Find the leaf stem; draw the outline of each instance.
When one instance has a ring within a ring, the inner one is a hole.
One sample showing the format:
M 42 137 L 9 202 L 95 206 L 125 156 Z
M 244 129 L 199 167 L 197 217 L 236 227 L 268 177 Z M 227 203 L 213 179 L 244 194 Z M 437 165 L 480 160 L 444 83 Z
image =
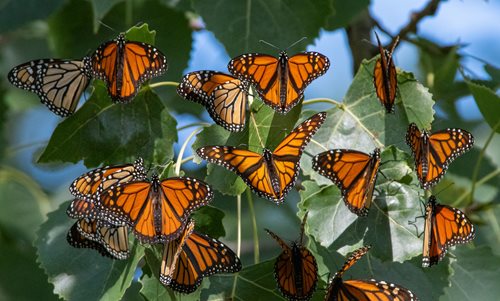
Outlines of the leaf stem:
M 252 195 L 250 189 L 246 188 L 246 195 L 248 202 L 250 213 L 251 218 L 252 220 L 253 238 L 254 244 L 253 242 L 254 248 L 254 264 L 258 264 L 260 262 L 259 245 L 259 241 L 257 225 L 255 212 L 253 204 L 253 200 Z
M 237 197 L 237 256 L 240 257 L 241 251 L 241 194 L 238 194 Z
M 150 89 L 151 88 L 155 88 L 163 86 L 178 86 L 179 84 L 178 82 L 168 81 L 162 81 L 164 82 L 160 82 L 149 84 Z
M 303 105 L 308 105 L 316 103 L 329 103 L 339 107 L 343 106 L 343 104 L 342 103 L 332 99 L 328 98 L 314 98 L 312 99 L 304 100 L 303 103 Z
M 207 127 L 211 125 L 210 123 L 204 122 L 196 122 L 194 123 L 188 124 L 177 128 L 177 130 L 178 132 L 188 128 L 196 126 Z
M 480 152 L 479 156 L 474 169 L 472 176 L 472 183 L 469 201 L 469 203 L 472 203 L 474 198 L 474 194 L 475 190 L 477 177 L 478 175 L 481 162 L 485 154 L 487 148 L 491 142 L 496 133 L 496 131 L 500 125 L 500 120 L 493 128 L 484 145 Z
M 183 162 L 183 155 L 187 146 L 189 142 L 203 127 L 198 127 L 187 137 L 182 146 L 179 152 L 175 165 L 175 172 L 176 176 L 179 176 L 180 174 L 180 169 Z

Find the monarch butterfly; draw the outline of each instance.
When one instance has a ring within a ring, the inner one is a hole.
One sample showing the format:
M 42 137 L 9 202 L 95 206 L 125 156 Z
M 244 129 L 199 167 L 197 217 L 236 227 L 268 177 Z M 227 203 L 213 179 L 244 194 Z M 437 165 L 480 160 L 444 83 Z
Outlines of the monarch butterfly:
M 346 149 L 335 149 L 324 152 L 317 155 L 313 158 L 313 169 L 322 175 L 333 181 L 340 189 L 345 203 L 349 210 L 359 216 L 366 216 L 370 207 L 378 171 L 380 164 L 380 151 L 377 147 L 371 155 L 359 151 Z
M 280 204 L 294 185 L 298 175 L 300 167 L 299 161 L 304 148 L 325 120 L 326 116 L 326 112 L 321 112 L 304 121 L 298 126 L 277 146 L 273 152 L 265 148 L 264 149 L 263 155 L 247 150 L 240 149 L 230 146 L 207 146 L 200 148 L 196 151 L 199 156 L 211 163 L 221 165 L 239 175 L 246 183 L 250 188 L 260 196 Z
M 153 175 L 151 181 L 138 181 L 113 185 L 98 196 L 96 203 L 98 207 L 97 218 L 112 224 L 126 223 L 131 227 L 141 243 L 159 243 L 177 238 L 180 234 L 187 222 L 187 218 L 191 212 L 200 207 L 208 204 L 213 198 L 213 193 L 210 187 L 203 182 L 193 178 L 183 177 L 176 177 L 165 179 L 160 181 L 157 175 Z
M 185 75 L 177 89 L 177 93 L 182 97 L 188 100 L 200 103 L 206 107 L 210 115 L 215 122 L 230 131 L 237 132 L 244 129 L 246 117 L 246 106 L 248 95 L 249 83 L 220 72 L 206 71 L 202 71 L 192 72 Z
M 383 49 L 378 36 L 376 32 L 375 33 L 380 54 L 380 56 L 376 61 L 373 73 L 373 80 L 377 96 L 382 104 L 385 108 L 387 113 L 394 113 L 394 106 L 397 90 L 397 75 L 396 70 L 392 56 L 395 48 L 399 41 L 399 37 L 396 37 L 396 39 L 392 46 L 391 50 L 389 51 Z
M 111 257 L 118 259 L 127 259 L 130 255 L 128 243 L 128 227 L 124 226 L 116 226 L 107 224 L 102 221 L 93 219 L 83 218 L 77 221 L 74 225 L 80 234 L 87 239 L 98 243 L 102 245 Z
M 255 53 L 241 55 L 232 59 L 228 65 L 228 69 L 232 74 L 241 79 L 250 81 L 255 87 L 261 99 L 268 105 L 281 114 L 285 114 L 289 111 L 302 99 L 305 88 L 315 79 L 325 73 L 329 69 L 330 63 L 327 57 L 317 52 L 307 52 L 299 53 L 289 57 L 285 51 L 281 51 L 278 58 L 270 55 Z
M 428 189 L 440 181 L 440 180 L 445 173 L 450 163 L 457 157 L 470 149 L 474 143 L 474 138 L 470 133 L 462 129 L 456 128 L 450 128 L 436 132 L 432 134 L 424 130 L 421 132 L 415 124 L 411 122 L 406 135 L 406 142 L 411 148 L 415 161 L 415 169 L 421 185 L 424 189 Z
M 473 225 L 463 212 L 455 208 L 446 205 L 438 204 L 435 197 L 431 195 L 426 206 L 425 222 L 423 244 L 423 254 L 422 267 L 429 267 L 437 263 L 443 259 L 449 247 L 458 244 L 464 244 L 474 239 L 475 235 L 475 231 Z
M 138 158 L 133 164 L 126 164 L 122 165 L 101 167 L 90 171 L 80 176 L 72 182 L 69 189 L 72 194 L 76 197 L 70 204 L 67 210 L 68 217 L 77 218 L 87 217 L 92 215 L 92 211 L 96 209 L 95 205 L 93 203 L 98 194 L 107 189 L 114 184 L 125 183 L 132 181 L 140 181 L 146 179 L 146 172 L 143 164 L 144 162 L 142 158 Z
M 90 80 L 90 71 L 88 70 L 89 58 L 86 57 L 80 60 L 42 59 L 30 61 L 15 67 L 9 72 L 8 77 L 9 81 L 16 87 L 33 92 L 38 95 L 42 103 L 46 105 L 51 111 L 58 115 L 65 117 L 70 115 L 74 112 L 82 94 L 88 85 Z
M 124 103 L 129 102 L 137 94 L 141 84 L 147 80 L 162 75 L 167 69 L 167 59 L 158 49 L 149 44 L 138 42 L 126 41 L 124 34 L 120 34 L 116 39 L 104 43 L 98 47 L 96 51 L 92 54 L 90 64 L 91 71 L 93 76 L 102 80 L 106 83 L 109 95 L 113 101 Z
M 327 290 L 325 301 L 376 301 L 383 300 L 406 301 L 417 301 L 418 299 L 411 291 L 401 286 L 383 281 L 378 281 L 373 279 L 369 280 L 348 280 L 344 281 L 342 278 L 343 274 L 369 251 L 370 246 L 364 246 L 352 253 L 343 266 L 334 276 L 330 281 Z
M 204 278 L 217 273 L 234 273 L 240 271 L 242 266 L 239 258 L 235 253 L 221 242 L 204 234 L 193 231 L 194 223 L 190 222 L 187 226 L 182 235 L 177 239 L 166 243 L 163 256 L 160 274 L 160 279 L 161 283 L 172 288 L 173 290 L 184 293 L 190 293 L 195 291 L 199 286 Z
M 98 242 L 89 239 L 84 236 L 78 231 L 76 222 L 70 229 L 67 234 L 66 239 L 69 245 L 75 248 L 88 248 L 93 249 L 99 252 L 102 256 L 107 257 L 114 259 L 113 255 L 110 254 L 103 245 Z
M 315 258 L 309 250 L 303 246 L 304 227 L 307 219 L 307 212 L 302 220 L 301 227 L 300 238 L 298 242 L 292 242 L 290 246 L 278 236 L 269 230 L 265 229 L 267 233 L 271 235 L 279 244 L 283 250 L 276 260 L 274 268 L 274 273 L 280 292 L 289 300 L 309 300 L 316 289 L 318 278 L 318 266 Z

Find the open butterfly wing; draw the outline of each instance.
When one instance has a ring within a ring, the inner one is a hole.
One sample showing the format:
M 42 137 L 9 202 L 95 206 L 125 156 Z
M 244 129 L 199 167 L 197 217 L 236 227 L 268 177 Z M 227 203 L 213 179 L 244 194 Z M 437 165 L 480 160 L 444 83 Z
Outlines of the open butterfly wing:
M 329 69 L 330 63 L 327 57 L 317 52 L 303 52 L 292 56 L 288 59 L 287 66 L 288 75 L 286 76 L 287 82 L 283 83 L 286 88 L 286 98 L 281 100 L 282 101 L 279 113 L 286 113 L 298 103 L 302 99 L 304 91 L 307 85 L 309 85 L 313 80 L 322 75 Z
M 157 49 L 153 46 L 145 43 L 126 41 L 123 35 L 119 35 L 117 39 L 105 43 L 99 47 L 91 57 L 91 65 L 95 76 L 105 81 L 108 88 L 108 93 L 113 101 L 125 103 L 130 101 L 137 94 L 141 84 L 150 78 L 162 75 L 167 70 L 167 61 L 165 56 Z
M 423 259 L 422 263 L 423 267 L 428 267 L 436 264 L 443 259 L 449 247 L 458 244 L 463 244 L 469 242 L 475 238 L 475 231 L 473 225 L 463 212 L 455 208 L 437 203 L 435 197 L 431 196 L 426 207 L 426 218 L 424 232 L 424 236 Z
M 182 79 L 176 91 L 182 97 L 188 100 L 202 104 L 207 105 L 211 94 L 213 93 L 216 87 L 224 83 L 236 79 L 229 75 L 215 71 L 203 70 L 201 71 L 191 72 L 186 74 Z
M 211 163 L 221 165 L 239 175 L 252 190 L 260 196 L 268 199 L 274 201 L 280 198 L 276 195 L 272 186 L 270 175 L 262 155 L 256 153 L 251 151 L 239 149 L 229 146 L 205 146 L 196 151 L 199 156 Z
M 276 57 L 269 55 L 256 53 L 252 53 L 239 56 L 231 60 L 228 65 L 228 70 L 235 76 L 243 80 L 250 81 L 255 87 L 263 102 L 268 105 L 277 110 L 281 107 L 280 90 L 281 92 L 280 73 L 280 62 Z
M 184 293 L 190 293 L 196 290 L 201 283 L 203 277 L 207 277 L 216 273 L 234 273 L 240 271 L 242 266 L 240 260 L 233 251 L 218 240 L 194 231 L 186 240 L 179 255 L 177 263 L 172 276 L 172 279 L 169 285 L 173 290 Z
M 372 155 L 357 151 L 346 149 L 336 149 L 321 153 L 313 158 L 313 169 L 322 175 L 328 178 L 338 186 L 341 191 L 344 201 L 350 211 L 360 216 L 366 216 L 370 207 L 377 174 L 380 163 L 380 156 L 378 148 Z
M 382 300 L 393 301 L 418 301 L 418 298 L 409 290 L 396 284 L 379 281 L 371 279 L 373 280 L 351 280 L 343 281 L 335 291 L 336 295 L 332 293 L 328 292 L 325 301 L 378 301 Z
M 275 168 L 280 184 L 280 193 L 279 198 L 283 199 L 295 184 L 300 168 L 300 160 L 303 150 L 310 141 L 312 137 L 322 125 L 326 118 L 327 114 L 325 112 L 321 112 L 314 115 L 300 124 L 288 135 L 282 141 L 274 150 L 272 156 Z
M 90 82 L 89 75 L 87 70 L 88 58 L 81 60 L 68 60 L 48 59 L 34 60 L 15 67 L 9 72 L 8 77 L 9 81 L 16 87 L 36 93 L 40 98 L 41 102 L 47 106 L 50 110 L 56 114 L 64 117 L 70 115 L 74 112 L 82 94 Z

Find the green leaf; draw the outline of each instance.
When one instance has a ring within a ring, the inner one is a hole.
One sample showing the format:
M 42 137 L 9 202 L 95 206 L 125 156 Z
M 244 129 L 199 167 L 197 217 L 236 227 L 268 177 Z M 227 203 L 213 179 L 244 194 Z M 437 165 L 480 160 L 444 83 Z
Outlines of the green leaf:
M 132 102 L 128 104 L 113 104 L 108 98 L 106 89 L 103 84 L 98 83 L 90 99 L 72 116 L 61 122 L 54 131 L 48 144 L 37 162 L 41 163 L 56 162 L 77 162 L 83 159 L 86 166 L 96 166 L 102 163 L 113 163 L 126 162 L 131 156 L 136 157 L 140 156 L 146 159 L 152 158 L 156 139 L 162 137 L 161 113 L 164 107 L 157 95 L 149 89 L 142 89 Z M 175 131 L 170 135 L 176 135 Z
M 38 238 L 35 243 L 40 264 L 49 278 L 49 282 L 55 286 L 54 292 L 66 300 L 119 300 L 123 295 L 132 282 L 137 265 L 144 253 L 143 248 L 136 243 L 131 245 L 131 257 L 126 260 L 113 260 L 103 257 L 95 250 L 74 248 L 69 245 L 66 240 L 67 231 L 75 221 L 68 218 L 65 212 L 69 202 L 65 202 L 55 211 L 48 214 L 48 219 L 40 228 L 37 233 Z
M 191 216 L 195 221 L 195 230 L 208 235 L 214 238 L 219 238 L 225 236 L 226 234 L 222 221 L 224 217 L 225 213 L 219 209 L 211 206 L 204 206 L 194 212 Z
M 178 140 L 177 123 L 176 119 L 172 116 L 168 110 L 163 110 L 161 113 L 161 121 L 162 133 L 161 137 L 156 139 L 155 143 L 154 152 L 154 162 L 161 164 L 166 164 L 168 161 L 173 159 L 174 153 L 174 145 Z
M 451 267 L 453 275 L 450 287 L 445 288 L 445 296 L 439 299 L 440 301 L 465 300 L 496 300 L 500 294 L 500 287 L 498 284 L 498 268 L 500 265 L 500 257 L 494 255 L 489 246 L 483 246 L 475 248 L 468 246 L 458 246 L 452 253 L 456 256 L 456 260 L 452 261 Z
M 148 301 L 158 300 L 159 301 L 167 301 L 171 300 L 173 301 L 177 300 L 174 294 L 171 290 L 167 290 L 166 287 L 161 284 L 157 277 L 146 275 L 144 275 L 141 279 L 142 288 L 140 292 L 144 299 Z M 189 298 L 191 295 L 186 296 Z M 184 298 L 181 299 L 184 300 Z
M 211 1 L 195 0 L 192 4 L 194 9 L 203 19 L 207 27 L 225 46 L 230 56 L 235 56 L 242 53 L 259 51 L 263 52 L 275 51 L 269 46 L 258 42 L 262 40 L 269 42 L 284 50 L 289 46 L 303 37 L 307 37 L 311 44 L 319 34 L 320 29 L 324 28 L 332 12 L 329 1 L 315 1 L 311 0 L 297 1 L 283 1 L 279 0 L 261 1 L 239 1 L 225 0 Z M 234 18 L 220 18 L 221 15 L 230 16 L 239 16 Z M 299 47 L 303 50 L 307 44 L 301 43 Z
M 26 0 L 22 1 L 12 0 L 5 0 L 1 2 L 0 17 L 0 32 L 4 32 L 13 30 L 29 22 L 46 18 L 62 5 L 66 1 L 60 0 L 41 1 L 35 0 Z
M 500 110 L 500 97 L 492 90 L 484 86 L 476 84 L 472 82 L 468 81 L 467 83 L 468 87 L 474 98 L 485 120 L 490 126 L 494 130 L 498 133 L 500 133 L 500 117 L 498 113 Z
M 27 243 L 31 243 L 35 237 L 35 229 L 43 222 L 45 213 L 48 211 L 50 205 L 47 197 L 36 182 L 28 176 L 20 171 L 4 166 L 0 170 L 0 194 L 3 198 L 0 198 L 0 223 L 1 233 L 12 239 L 23 240 Z
M 317 143 L 311 143 L 305 151 L 314 155 L 329 149 L 342 148 L 354 149 L 368 153 L 372 152 L 375 147 L 381 148 L 385 146 L 394 145 L 400 149 L 408 149 L 405 142 L 405 136 L 409 122 L 415 122 L 421 128 L 429 128 L 433 118 L 433 100 L 427 89 L 415 80 L 414 76 L 410 73 L 398 71 L 398 83 L 399 95 L 396 102 L 395 114 L 387 114 L 376 96 L 373 84 L 373 70 L 375 62 L 375 58 L 368 61 L 364 61 L 355 77 L 342 103 L 338 103 L 332 108 L 327 111 L 328 115 L 325 122 L 312 139 Z M 302 171 L 313 178 L 319 179 L 313 170 L 311 160 L 302 160 Z M 301 116 L 309 116 L 311 112 L 304 112 Z M 318 100 L 328 102 L 332 100 Z
M 327 23 L 325 30 L 331 31 L 340 28 L 348 26 L 354 18 L 358 16 L 361 12 L 367 8 L 371 1 L 368 0 L 348 1 L 336 0 L 331 0 L 333 11 L 332 15 L 328 18 Z
M 416 178 L 412 173 L 407 161 L 408 155 L 392 147 L 382 153 L 383 163 L 380 168 L 375 191 L 368 217 L 360 217 L 350 212 L 341 199 L 339 190 L 335 185 L 319 186 L 316 182 L 310 181 L 303 182 L 304 190 L 300 192 L 301 200 L 299 204 L 300 216 L 303 216 L 305 211 L 309 211 L 308 220 L 308 233 L 312 235 L 316 241 L 324 247 L 329 247 L 334 250 L 347 246 L 358 245 L 362 242 L 373 245 L 372 255 L 384 260 L 392 260 L 401 262 L 416 256 L 421 253 L 422 244 L 414 227 L 408 224 L 409 221 L 414 221 L 416 217 L 421 215 L 418 183 Z M 418 229 L 423 229 L 423 218 L 417 222 Z M 393 162 L 388 161 L 389 157 Z M 384 174 L 387 178 L 380 174 Z

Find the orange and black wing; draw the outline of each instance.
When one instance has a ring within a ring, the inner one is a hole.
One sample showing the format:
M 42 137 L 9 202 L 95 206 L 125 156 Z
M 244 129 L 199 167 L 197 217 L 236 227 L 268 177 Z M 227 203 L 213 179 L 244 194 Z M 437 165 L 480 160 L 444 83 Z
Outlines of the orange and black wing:
M 358 151 L 346 149 L 334 149 L 316 155 L 313 159 L 313 169 L 322 175 L 333 181 L 340 189 L 345 203 L 349 210 L 359 216 L 367 216 L 371 203 L 378 170 L 380 165 L 380 152 L 377 148 L 371 155 Z
M 86 198 L 76 198 L 71 201 L 66 211 L 67 215 L 72 218 L 78 219 L 85 218 L 95 218 L 97 213 L 97 209 L 96 205 L 93 200 Z
M 279 192 L 278 196 L 280 200 L 283 200 L 286 195 L 294 186 L 300 170 L 300 159 L 303 151 L 313 136 L 321 126 L 325 120 L 327 115 L 325 112 L 321 112 L 314 115 L 300 124 L 288 135 L 284 139 L 275 149 L 272 154 L 273 163 L 277 178 L 279 179 Z
M 382 301 L 380 300 L 389 301 L 418 301 L 418 298 L 409 290 L 399 285 L 382 281 L 372 280 L 349 280 L 338 282 L 335 284 L 331 283 L 325 297 L 325 301 Z
M 78 227 L 78 220 L 70 229 L 67 234 L 66 238 L 68 243 L 73 247 L 78 248 L 88 248 L 96 250 L 104 257 L 114 258 L 106 249 L 103 245 L 98 242 L 89 239 L 84 236 L 79 232 Z
M 475 231 L 473 225 L 463 212 L 455 208 L 445 205 L 438 204 L 434 196 L 431 196 L 426 207 L 426 215 L 424 231 L 424 238 L 422 267 L 429 267 L 436 264 L 444 258 L 448 248 L 454 245 L 467 243 L 474 239 L 475 235 Z
M 375 64 L 373 74 L 373 78 L 376 94 L 382 104 L 385 108 L 387 113 L 394 113 L 394 104 L 397 92 L 397 75 L 396 70 L 392 56 L 398 41 L 398 38 L 393 45 L 391 50 L 389 51 L 383 49 L 377 34 L 375 33 L 379 49 L 380 55 Z
M 474 138 L 470 133 L 462 129 L 456 128 L 450 128 L 436 132 L 431 134 L 425 131 L 420 132 L 415 123 L 410 124 L 406 137 L 406 141 L 412 151 L 415 161 L 415 169 L 421 185 L 424 189 L 428 189 L 437 184 L 445 173 L 450 163 L 457 157 L 470 149 L 474 143 Z
M 282 199 L 274 190 L 271 176 L 267 167 L 263 156 L 254 152 L 229 146 L 205 146 L 196 151 L 199 156 L 211 163 L 221 165 L 239 175 L 252 190 L 260 196 L 281 204 Z
M 94 76 L 105 81 L 108 89 L 108 93 L 113 101 L 124 103 L 128 102 L 137 94 L 141 84 L 151 78 L 162 75 L 167 69 L 167 61 L 165 56 L 156 48 L 149 44 L 130 41 L 126 41 L 124 35 L 120 34 L 116 39 L 105 43 L 98 47 L 98 48 L 91 57 L 91 69 Z
M 69 60 L 47 59 L 34 60 L 15 67 L 9 72 L 8 77 L 9 81 L 16 87 L 33 92 L 39 96 L 42 103 L 46 105 L 52 112 L 63 117 L 71 115 L 75 110 L 78 103 L 90 80 L 90 73 L 88 70 L 89 59 L 85 58 L 82 60 Z
M 184 293 L 190 293 L 196 290 L 202 282 L 203 278 L 218 273 L 232 273 L 239 272 L 242 266 L 239 258 L 231 249 L 218 240 L 194 231 L 187 238 L 182 246 L 182 250 L 179 255 L 174 269 L 169 287 L 176 291 Z
M 213 120 L 218 124 L 230 131 L 237 132 L 244 129 L 246 117 L 246 105 L 248 98 L 248 84 L 232 76 L 219 72 L 218 71 L 202 71 L 192 72 L 185 75 L 181 81 L 177 89 L 177 93 L 182 97 L 188 100 L 200 103 L 206 107 Z

